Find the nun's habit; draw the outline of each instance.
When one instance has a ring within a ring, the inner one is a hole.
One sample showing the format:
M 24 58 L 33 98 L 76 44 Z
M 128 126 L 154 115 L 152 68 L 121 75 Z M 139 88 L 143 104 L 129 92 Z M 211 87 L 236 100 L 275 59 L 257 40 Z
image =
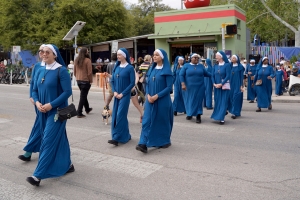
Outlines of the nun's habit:
M 177 56 L 175 60 L 173 71 L 174 85 L 174 94 L 173 109 L 174 113 L 179 112 L 183 113 L 186 112 L 184 101 L 184 99 L 185 91 L 183 91 L 181 86 L 180 77 L 179 75 L 181 70 L 183 66 L 179 66 L 178 61 L 180 59 L 184 61 L 184 57 L 180 56 Z
M 246 70 L 246 74 L 248 74 L 248 78 L 247 91 L 247 100 L 248 100 L 252 102 L 253 102 L 256 97 L 256 95 L 255 86 L 253 85 L 254 79 L 256 72 L 257 65 L 251 65 L 251 64 L 247 66 Z M 253 74 L 249 74 L 247 73 L 251 72 Z
M 240 64 L 240 60 L 238 56 L 234 55 L 231 57 L 235 57 L 237 59 L 237 63 L 231 63 L 231 71 L 230 86 L 231 86 L 230 90 L 229 103 L 228 107 L 228 111 L 233 115 L 232 118 L 235 119 L 235 117 L 241 116 L 241 113 L 243 101 L 243 92 L 241 91 L 241 87 L 243 87 L 244 69 L 243 65 Z
M 212 81 L 210 77 L 204 77 L 205 89 L 205 102 L 204 106 L 208 109 L 212 109 L 213 108 L 212 103 L 212 99 L 213 85 Z M 211 60 L 210 59 L 206 59 L 206 66 L 205 68 L 208 73 L 212 74 L 213 69 Z
M 163 66 L 157 66 L 157 63 L 154 62 L 152 66 L 148 71 L 146 75 L 147 79 L 146 91 L 146 95 L 153 96 L 157 94 L 159 98 L 153 103 L 149 103 L 148 98 L 146 98 L 145 108 L 144 115 L 142 123 L 142 129 L 141 133 L 140 140 L 136 149 L 140 151 L 139 146 L 154 147 L 167 147 L 171 145 L 171 140 L 170 140 L 173 124 L 173 111 L 171 98 L 170 93 L 172 90 L 173 78 L 171 68 L 169 62 L 167 53 L 162 49 L 157 49 L 156 52 L 159 53 L 163 60 Z
M 45 68 L 40 68 L 37 72 L 35 79 L 32 96 L 35 102 L 39 101 L 43 105 L 50 103 L 52 107 L 52 109 L 46 113 L 38 112 L 40 123 L 45 128 L 43 132 L 39 158 L 37 166 L 34 172 L 33 176 L 39 179 L 52 178 L 61 176 L 67 173 L 71 165 L 70 148 L 66 132 L 66 121 L 62 122 L 54 119 L 58 108 L 63 108 L 68 106 L 68 99 L 72 93 L 70 76 L 63 60 L 59 52 L 59 49 L 54 45 L 49 44 L 44 46 L 51 49 L 57 57 L 55 63 L 49 65 L 47 64 Z M 27 181 L 31 183 L 28 179 L 33 178 L 28 176 Z
M 127 118 L 128 112 L 131 96 L 131 90 L 135 84 L 135 73 L 134 69 L 130 64 L 130 56 L 128 52 L 125 48 L 118 49 L 118 53 L 122 54 L 126 59 L 127 63 L 123 65 L 118 61 L 117 61 L 113 71 L 112 77 L 111 81 L 112 91 L 123 95 L 122 99 L 114 98 L 114 102 L 112 116 L 111 133 L 113 142 L 123 143 L 127 143 L 131 138 L 129 131 L 128 119 Z M 118 143 L 111 143 L 116 145 Z
M 185 96 L 185 101 L 186 113 L 188 117 L 196 116 L 198 115 L 202 115 L 203 113 L 203 101 L 205 94 L 205 90 L 204 77 L 211 77 L 211 75 L 205 68 L 202 64 L 200 64 L 186 63 L 183 67 L 180 72 L 180 79 L 181 83 L 185 83 L 186 87 Z M 191 59 L 193 56 L 197 56 L 197 54 L 192 54 Z
M 276 72 L 276 78 L 275 93 L 277 95 L 282 95 L 283 93 L 282 83 L 283 81 L 284 75 L 283 71 L 279 68 Z
M 224 122 L 225 116 L 227 111 L 229 99 L 230 89 L 214 88 L 214 108 L 213 112 L 211 116 L 212 119 Z M 213 68 L 212 80 L 213 84 L 222 84 L 223 87 L 225 83 L 229 83 L 231 74 L 231 67 L 227 57 L 223 51 L 220 51 L 216 53 L 222 56 L 224 62 L 217 65 Z
M 258 109 L 257 111 L 259 112 L 261 108 L 267 108 L 272 109 L 271 101 L 272 91 L 272 80 L 267 78 L 269 76 L 272 78 L 276 77 L 275 76 L 274 72 L 273 67 L 268 64 L 266 65 L 262 64 L 265 59 L 269 59 L 266 57 L 264 57 L 260 63 L 257 68 L 257 71 L 255 76 L 254 83 L 255 84 L 257 80 L 262 80 L 262 84 L 258 86 L 254 87 L 256 88 L 257 98 L 257 105 Z

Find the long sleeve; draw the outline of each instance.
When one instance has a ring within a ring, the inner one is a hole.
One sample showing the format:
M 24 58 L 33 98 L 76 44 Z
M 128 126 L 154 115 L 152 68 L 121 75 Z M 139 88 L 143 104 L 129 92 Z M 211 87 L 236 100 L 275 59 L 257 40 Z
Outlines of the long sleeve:
M 186 83 L 185 76 L 186 76 L 186 72 L 187 68 L 185 64 L 180 71 L 180 75 L 179 73 L 180 78 L 180 82 L 182 83 Z
M 167 87 L 156 95 L 158 95 L 158 98 L 164 97 L 166 95 L 170 94 L 171 90 L 172 90 L 173 78 L 173 77 L 169 75 L 170 76 L 165 76 L 166 81 L 167 85 Z
M 130 67 L 130 83 L 123 92 L 121 92 L 124 96 L 128 94 L 134 86 L 135 84 L 135 72 L 134 68 L 130 66 L 128 64 L 128 67 Z
M 215 74 L 215 67 L 212 68 L 212 74 L 211 79 L 213 86 L 215 83 L 215 76 L 214 78 Z
M 33 79 L 35 79 L 36 69 L 38 64 L 39 63 L 35 64 L 33 70 L 32 71 L 30 84 L 29 97 L 32 98 L 32 94 L 35 80 Z
M 175 83 L 176 79 L 176 67 L 174 65 L 173 72 L 173 85 Z
M 93 83 L 93 79 L 92 68 L 92 64 L 90 59 L 87 59 L 87 75 L 90 83 Z
M 270 65 L 270 72 L 271 70 L 270 76 L 273 78 L 277 75 L 275 74 L 273 69 Z
M 77 70 L 76 72 L 77 65 L 74 64 L 74 71 L 73 71 L 75 78 L 76 76 L 76 74 Z
M 204 70 L 204 77 L 211 77 L 213 75 L 209 72 L 207 72 L 209 71 L 204 68 L 203 72 Z
M 116 72 L 112 71 L 112 75 L 110 79 L 111 87 L 113 93 L 115 92 L 114 81 L 115 83 L 115 78 L 114 73 Z
M 253 83 L 255 84 L 257 80 L 259 71 L 258 67 L 257 66 L 256 73 L 255 74 Z
M 223 85 L 230 79 L 231 73 L 231 68 L 229 64 L 228 63 L 224 64 L 226 65 L 226 75 L 222 82 L 222 86 Z
M 38 93 L 38 89 L 37 84 L 33 84 L 32 93 L 31 92 L 32 96 L 32 97 L 34 101 L 35 102 L 39 101 Z M 39 77 L 40 72 L 41 72 L 40 67 L 39 71 L 38 69 L 34 77 L 34 82 L 36 83 Z
M 241 80 L 240 85 L 241 86 L 243 87 L 244 85 L 243 78 L 244 80 L 244 70 L 240 70 L 240 75 L 241 79 L 240 82 Z M 244 68 L 243 67 L 243 69 L 244 69 Z
M 60 105 L 64 103 L 64 102 L 68 100 L 68 99 L 72 93 L 71 83 L 70 76 L 66 68 L 65 67 L 61 67 L 61 68 L 58 75 L 60 80 L 59 79 L 59 84 L 62 90 L 62 92 L 56 99 L 51 102 L 50 103 L 52 107 L 52 108 L 56 108 Z M 59 86 L 58 87 L 59 89 Z

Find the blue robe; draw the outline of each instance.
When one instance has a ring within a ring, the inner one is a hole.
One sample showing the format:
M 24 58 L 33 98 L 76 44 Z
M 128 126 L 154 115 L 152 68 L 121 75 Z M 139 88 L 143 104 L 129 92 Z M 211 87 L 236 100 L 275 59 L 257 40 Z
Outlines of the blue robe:
M 173 111 L 171 98 L 170 93 L 172 89 L 173 78 L 171 74 L 162 74 L 163 70 L 159 69 L 154 69 L 152 70 L 148 70 L 147 77 L 146 95 L 153 96 L 157 94 L 158 98 L 153 104 L 149 102 L 147 97 L 146 99 L 145 106 L 144 115 L 142 123 L 142 129 L 139 144 L 144 145 L 148 147 L 159 147 L 171 143 L 170 139 L 173 125 Z
M 214 108 L 213 112 L 211 116 L 212 119 L 220 121 L 224 121 L 228 106 L 230 90 L 224 90 L 221 88 L 214 88 Z M 231 67 L 229 63 L 225 63 L 224 65 L 217 65 L 213 68 L 212 81 L 215 84 L 220 84 L 224 85 L 228 80 L 229 82 L 231 75 Z
M 254 82 L 255 81 L 256 83 L 256 80 L 262 79 L 262 85 L 254 87 L 256 88 L 257 98 L 257 107 L 260 108 L 267 108 L 271 105 L 272 87 L 272 80 L 266 78 L 270 75 L 273 79 L 275 77 L 273 67 L 269 65 L 270 66 L 264 67 L 259 66 L 258 65 L 256 74 Z
M 240 64 L 237 66 L 232 66 L 231 70 L 230 87 L 230 93 L 229 98 L 228 111 L 232 114 L 236 116 L 241 116 L 241 113 L 243 101 L 243 93 L 240 88 L 243 86 L 244 72 L 244 67 Z
M 212 108 L 213 107 L 212 104 L 212 99 L 213 85 L 212 81 L 210 77 L 204 77 L 205 89 L 205 96 L 204 100 L 205 100 L 204 106 L 208 108 Z M 211 74 L 212 74 L 213 68 L 211 65 L 211 60 L 210 63 L 207 64 L 206 71 Z M 207 59 L 206 62 L 208 62 Z
M 205 70 L 205 67 L 201 64 L 193 65 L 189 63 L 186 63 L 182 68 L 180 72 L 180 79 L 181 83 L 185 83 L 186 87 L 185 98 L 185 102 L 186 112 L 187 116 L 197 116 L 198 114 L 202 115 L 203 113 L 203 101 L 205 94 L 204 76 L 205 77 L 211 77 L 211 74 Z
M 252 85 L 254 81 L 255 80 L 251 80 L 251 77 L 253 77 L 253 79 L 256 73 L 256 71 L 257 65 L 251 66 L 252 65 L 248 65 L 246 70 L 246 74 L 248 74 L 248 78 L 247 95 L 247 100 L 252 101 L 256 98 L 256 95 L 255 86 L 252 87 Z M 249 72 L 253 73 L 250 75 L 247 73 Z
M 36 118 L 30 135 L 27 143 L 23 150 L 27 152 L 39 152 L 40 150 L 42 135 L 44 128 L 41 126 L 38 113 L 39 112 L 35 105 L 34 107 L 36 114 Z M 31 99 L 32 97 L 32 93 L 34 84 L 35 76 L 37 72 L 42 66 L 41 67 L 41 62 L 37 62 L 39 63 L 36 63 L 32 71 L 31 79 L 30 84 L 30 88 L 29 95 Z
M 58 69 L 52 70 L 47 70 L 44 68 L 40 68 L 37 72 L 33 89 L 33 98 L 35 102 L 38 101 L 43 105 L 49 103 L 51 104 L 52 108 L 51 110 L 45 113 L 38 112 L 40 122 L 45 129 L 42 134 L 42 141 L 41 145 L 38 164 L 33 175 L 36 177 L 41 179 L 58 177 L 64 175 L 68 170 L 71 164 L 70 152 L 70 148 L 66 132 L 66 121 L 62 122 L 58 120 L 55 123 L 54 118 L 58 108 L 63 108 L 68 106 L 68 99 L 72 93 L 70 75 L 65 67 L 61 67 L 59 72 L 60 82 L 58 86 Z M 45 79 L 43 83 L 40 82 L 45 75 Z
M 179 68 L 175 67 L 173 72 L 174 82 L 174 94 L 173 109 L 174 111 L 181 112 L 181 113 L 186 112 L 184 101 L 184 99 L 185 91 L 183 91 L 181 85 L 180 78 L 179 73 L 180 75 L 181 68 Z
M 111 81 L 112 91 L 124 95 L 121 99 L 114 98 L 114 102 L 112 116 L 112 120 L 111 129 L 112 139 L 120 143 L 127 143 L 131 138 L 129 131 L 128 119 L 127 118 L 128 112 L 131 96 L 131 90 L 135 84 L 135 72 L 133 67 L 129 63 L 125 68 L 121 68 L 119 65 L 115 66 L 114 72 L 113 72 Z
M 282 88 L 283 90 L 282 86 L 282 82 L 284 75 L 283 71 L 281 70 L 277 70 L 276 73 L 276 81 L 275 94 L 278 95 L 282 95 L 283 91 Z

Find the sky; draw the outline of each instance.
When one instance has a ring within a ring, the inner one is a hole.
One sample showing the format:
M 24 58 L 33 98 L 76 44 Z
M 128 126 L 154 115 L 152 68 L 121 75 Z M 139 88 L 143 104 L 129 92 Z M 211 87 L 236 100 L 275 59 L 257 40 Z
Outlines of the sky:
M 167 5 L 171 7 L 171 8 L 180 9 L 181 9 L 181 0 L 163 0 L 162 3 Z M 133 3 L 137 4 L 138 2 L 138 0 L 123 0 L 128 3 Z M 184 5 L 183 7 L 185 8 Z

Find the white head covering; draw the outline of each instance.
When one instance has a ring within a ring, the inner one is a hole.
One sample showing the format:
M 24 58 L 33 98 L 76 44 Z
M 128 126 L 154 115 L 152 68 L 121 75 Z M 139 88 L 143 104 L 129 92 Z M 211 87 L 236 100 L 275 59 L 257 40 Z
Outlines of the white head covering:
M 277 67 L 279 70 L 280 66 L 281 65 L 276 65 L 276 69 Z
M 200 59 L 200 55 L 198 54 L 194 54 L 190 57 L 192 58 L 195 57 L 199 57 Z
M 232 59 L 233 57 L 236 58 L 236 62 L 238 59 L 239 58 L 235 55 L 232 55 Z
M 117 54 L 121 54 L 125 59 L 126 57 L 126 53 L 119 49 L 117 52 Z
M 56 57 L 57 55 L 57 53 L 53 46 L 51 44 L 47 44 L 42 47 L 47 47 L 51 49 L 51 50 L 55 55 Z
M 39 48 L 39 50 L 43 48 L 44 46 L 45 48 L 45 44 L 42 44 Z
M 184 58 L 183 57 L 179 57 L 178 60 L 184 60 Z
M 158 49 L 156 49 L 155 52 L 157 52 L 160 56 L 163 60 L 164 58 L 163 53 Z
M 223 57 L 221 53 L 217 52 L 216 55 Z
M 255 61 L 256 60 L 252 59 L 251 58 L 250 63 L 253 62 L 255 63 Z
M 264 61 L 264 60 L 268 59 L 268 57 L 264 57 L 262 60 L 263 63 Z

